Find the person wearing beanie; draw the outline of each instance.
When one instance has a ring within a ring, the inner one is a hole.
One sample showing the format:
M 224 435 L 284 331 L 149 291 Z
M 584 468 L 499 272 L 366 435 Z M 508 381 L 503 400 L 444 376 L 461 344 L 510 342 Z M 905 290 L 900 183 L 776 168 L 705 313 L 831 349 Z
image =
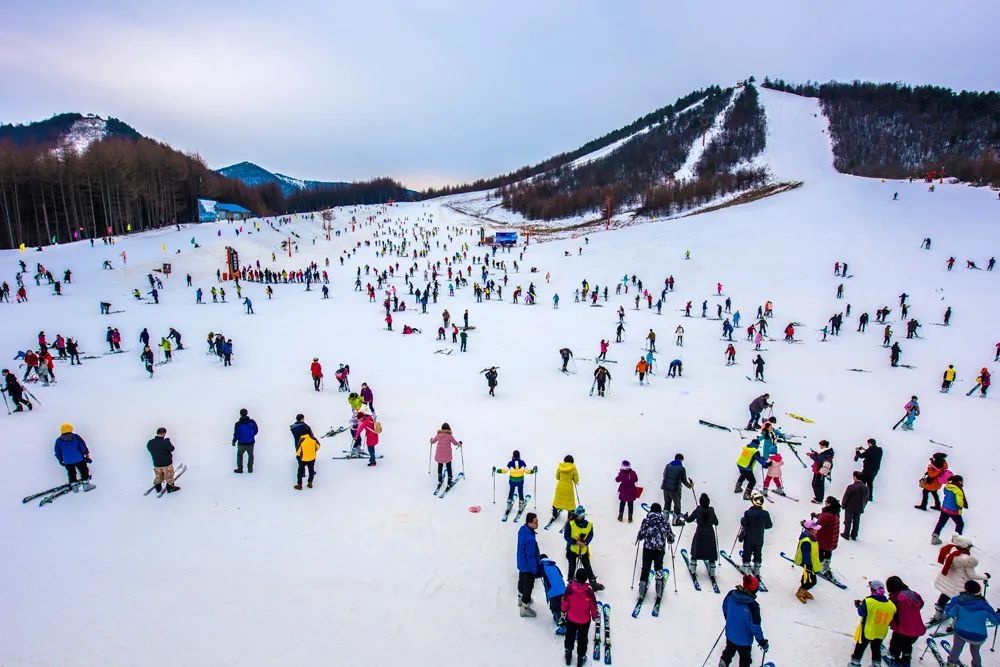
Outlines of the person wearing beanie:
M 840 531 L 840 514 L 841 508 L 840 503 L 835 497 L 829 496 L 826 500 L 825 504 L 819 515 L 812 515 L 820 527 L 816 537 L 819 551 L 820 569 L 820 574 L 830 574 L 832 555 L 839 543 Z
M 964 478 L 959 475 L 953 475 L 944 487 L 944 496 L 939 516 L 932 534 L 931 542 L 934 546 L 941 544 L 940 533 L 950 518 L 955 524 L 955 533 L 961 535 L 964 529 L 964 520 L 962 514 L 964 509 L 968 509 L 969 505 L 964 488 Z
M 948 466 L 946 453 L 938 452 L 931 457 L 927 466 L 925 475 L 919 480 L 918 484 L 922 490 L 922 496 L 920 504 L 913 506 L 917 509 L 926 511 L 929 497 L 933 496 L 934 501 L 933 510 L 940 511 L 940 498 L 938 492 L 952 475 Z
M 981 369 L 980 375 L 977 378 L 977 382 L 980 392 L 980 397 L 985 398 L 991 383 L 991 376 L 987 367 Z
M 765 531 L 773 526 L 769 512 L 763 509 L 764 497 L 760 492 L 754 490 L 751 496 L 751 505 L 744 513 L 740 521 L 740 527 L 737 539 L 743 543 L 742 556 L 743 572 L 752 572 L 755 576 L 759 576 L 762 562 L 762 553 Z
M 802 567 L 800 586 L 796 592 L 796 598 L 804 604 L 815 597 L 809 592 L 817 583 L 816 573 L 819 567 L 819 552 L 817 540 L 817 535 L 820 529 L 820 524 L 811 519 L 801 521 L 802 529 L 793 562 Z
M 87 446 L 82 437 L 73 432 L 73 426 L 67 422 L 60 426 L 60 436 L 55 440 L 54 453 L 59 462 L 66 470 L 69 484 L 73 484 L 78 481 L 87 482 L 90 478 L 88 464 L 91 460 Z
M 755 596 L 760 585 L 757 578 L 747 573 L 743 578 L 741 585 L 737 586 L 727 594 L 723 601 L 722 608 L 725 620 L 725 629 L 726 643 L 720 658 L 719 667 L 729 667 L 734 656 L 739 654 L 739 667 L 750 667 L 752 661 L 751 650 L 754 639 L 764 652 L 768 650 L 769 644 L 762 631 L 760 608 Z
M 639 497 L 639 491 L 637 486 L 638 478 L 636 472 L 631 469 L 629 460 L 624 460 L 618 473 L 615 480 L 619 485 L 618 490 L 619 504 L 618 521 L 622 523 L 624 511 L 627 505 L 628 511 L 628 522 L 633 523 L 634 501 Z
M 581 566 L 581 570 L 586 572 L 587 578 L 594 589 L 598 591 L 603 590 L 604 586 L 598 583 L 592 569 L 589 546 L 593 539 L 594 533 L 593 523 L 587 519 L 585 509 L 578 505 L 572 513 L 572 519 L 567 522 L 563 530 L 563 534 L 567 549 L 566 553 L 568 564 L 568 571 L 577 572 L 576 566 L 578 562 Z
M 893 632 L 888 648 L 889 655 L 896 665 L 903 667 L 909 667 L 911 662 L 912 648 L 917 639 L 925 634 L 927 629 L 922 619 L 921 612 L 924 602 L 919 593 L 910 589 L 898 576 L 891 576 L 886 581 L 886 589 L 889 595 L 889 599 L 896 607 L 896 612 L 890 625 Z
M 674 525 L 678 526 L 683 525 L 681 502 L 682 494 L 682 487 L 693 488 L 693 482 L 688 478 L 684 464 L 684 455 L 678 452 L 672 461 L 665 466 L 662 478 L 661 488 L 664 496 L 664 510 L 669 518 L 672 511 L 674 515 Z
M 660 602 L 663 595 L 665 583 L 663 576 L 663 561 L 667 544 L 673 544 L 675 539 L 667 516 L 665 516 L 659 503 L 653 503 L 650 507 L 650 511 L 643 520 L 636 537 L 636 543 L 642 540 L 643 544 L 642 557 L 642 563 L 639 578 L 639 590 L 638 601 L 641 602 L 645 597 L 647 591 L 649 570 L 653 567 L 655 581 L 656 603 Z
M 718 555 L 718 550 L 716 528 L 719 522 L 714 510 L 711 506 L 709 496 L 703 492 L 699 498 L 699 506 L 692 512 L 685 516 L 685 521 L 689 523 L 696 522 L 695 533 L 691 543 L 689 569 L 694 577 L 698 561 L 705 561 L 710 578 L 714 579 Z
M 943 546 L 938 554 L 937 561 L 943 567 L 935 579 L 934 586 L 940 593 L 936 606 L 936 612 L 931 624 L 940 623 L 945 617 L 945 607 L 951 599 L 957 596 L 962 592 L 967 581 L 980 581 L 989 579 L 989 574 L 978 574 L 975 570 L 979 563 L 978 559 L 970 553 L 974 543 L 970 539 L 958 534 L 953 534 L 951 544 Z
M 882 643 L 888 633 L 890 624 L 896 612 L 895 604 L 887 598 L 884 582 L 878 580 L 869 581 L 870 595 L 863 599 L 854 601 L 860 620 L 854 634 L 855 646 L 850 663 L 851 667 L 860 667 L 862 657 L 866 647 L 871 646 L 872 665 L 880 665 Z
M 587 655 L 589 628 L 591 621 L 597 619 L 598 611 L 595 592 L 587 582 L 588 578 L 588 571 L 582 568 L 575 572 L 574 580 L 569 584 L 562 598 L 561 610 L 565 618 L 566 635 L 564 640 L 565 658 L 565 664 L 571 666 L 574 644 L 577 650 L 577 665 L 581 666 L 585 663 Z
M 992 608 L 981 593 L 982 587 L 977 581 L 966 581 L 963 592 L 951 600 L 945 608 L 946 616 L 955 620 L 953 645 L 948 657 L 948 665 L 960 665 L 959 659 L 967 643 L 972 657 L 972 667 L 981 667 L 982 663 L 980 650 L 987 637 L 988 622 L 995 626 L 1000 624 L 1000 610 Z

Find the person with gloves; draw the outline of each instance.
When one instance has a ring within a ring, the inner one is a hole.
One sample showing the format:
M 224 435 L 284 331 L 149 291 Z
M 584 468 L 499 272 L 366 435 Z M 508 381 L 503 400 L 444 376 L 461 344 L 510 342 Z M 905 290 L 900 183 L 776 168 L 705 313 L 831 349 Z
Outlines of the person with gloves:
M 965 583 L 972 580 L 979 581 L 990 579 L 988 574 L 978 574 L 975 570 L 979 563 L 978 559 L 970 553 L 974 543 L 970 538 L 954 533 L 950 544 L 941 548 L 938 555 L 937 562 L 943 566 L 934 583 L 934 587 L 941 593 L 935 606 L 936 612 L 930 624 L 937 624 L 944 620 L 946 613 L 946 606 L 951 599 L 959 595 L 964 591 Z
M 644 600 L 648 586 L 648 578 L 650 567 L 654 568 L 656 603 L 660 602 L 663 595 L 665 583 L 663 575 L 663 561 L 667 544 L 673 544 L 674 538 L 667 515 L 664 514 L 660 503 L 653 503 L 641 524 L 636 539 L 637 545 L 640 539 L 643 543 L 642 556 L 642 564 L 639 577 L 639 592 L 638 601 Z
M 82 437 L 73 432 L 73 426 L 67 422 L 60 426 L 60 436 L 56 439 L 54 449 L 55 456 L 59 462 L 66 470 L 69 484 L 73 484 L 79 481 L 86 482 L 91 478 L 87 464 L 91 461 L 88 448 Z
M 743 543 L 742 556 L 743 572 L 750 572 L 759 578 L 762 561 L 762 550 L 764 543 L 765 531 L 772 528 L 772 522 L 769 512 L 763 509 L 764 495 L 755 489 L 751 494 L 751 507 L 746 510 L 740 520 L 740 527 L 737 539 Z
M 719 663 L 720 667 L 729 667 L 734 656 L 739 655 L 739 667 L 750 667 L 752 662 L 752 644 L 755 639 L 764 652 L 768 650 L 769 644 L 762 631 L 760 608 L 755 596 L 760 585 L 757 578 L 750 574 L 745 574 L 741 583 L 726 595 L 722 605 L 725 623 L 726 644 L 721 655 Z
M 981 667 L 982 663 L 980 650 L 987 637 L 988 622 L 995 626 L 1000 624 L 1000 610 L 992 608 L 981 594 L 982 586 L 976 581 L 971 580 L 966 582 L 963 592 L 951 600 L 947 605 L 945 611 L 946 616 L 955 620 L 953 645 L 948 657 L 948 665 L 960 665 L 959 659 L 967 643 L 972 657 L 972 667 Z
M 578 667 L 585 663 L 587 655 L 589 627 L 592 620 L 597 620 L 598 611 L 595 592 L 587 582 L 588 576 L 587 570 L 581 568 L 575 572 L 574 580 L 568 586 L 561 602 L 561 609 L 565 617 L 566 632 L 564 641 L 565 655 L 565 664 L 571 666 L 574 643 L 577 649 L 577 663 Z
M 895 604 L 888 599 L 883 582 L 879 580 L 870 580 L 869 585 L 871 594 L 862 600 L 854 600 L 860 620 L 859 624 L 854 633 L 855 645 L 850 664 L 853 667 L 860 667 L 862 657 L 867 646 L 871 646 L 872 664 L 877 665 L 881 664 L 881 655 L 882 643 L 888 633 L 890 624 L 896 613 Z
M 580 569 L 586 572 L 588 581 L 594 590 L 599 591 L 604 589 L 603 585 L 598 583 L 592 568 L 590 546 L 594 536 L 594 530 L 593 523 L 587 519 L 584 507 L 578 505 L 572 513 L 572 519 L 567 522 L 563 531 L 563 536 L 566 543 L 566 555 L 568 563 L 568 571 L 575 572 L 577 563 L 581 565 Z

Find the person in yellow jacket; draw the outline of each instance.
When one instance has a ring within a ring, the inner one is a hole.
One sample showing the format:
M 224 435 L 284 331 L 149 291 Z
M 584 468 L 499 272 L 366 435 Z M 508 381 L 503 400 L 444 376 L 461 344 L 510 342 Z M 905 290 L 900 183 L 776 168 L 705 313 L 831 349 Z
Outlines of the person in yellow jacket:
M 952 384 L 956 378 L 956 372 L 953 365 L 949 365 L 947 369 L 944 371 L 941 389 L 941 393 L 948 393 Z
M 801 522 L 803 530 L 800 536 L 793 562 L 802 567 L 801 582 L 796 594 L 797 599 L 804 604 L 815 597 L 809 591 L 817 582 L 816 573 L 821 566 L 817 538 L 821 525 L 810 518 Z
M 644 381 L 644 378 L 648 370 L 649 366 L 645 358 L 646 357 L 641 357 L 639 361 L 636 366 L 635 371 L 639 378 L 640 385 L 642 385 Z
M 293 488 L 297 490 L 302 490 L 302 481 L 307 469 L 308 471 L 308 477 L 307 484 L 308 488 L 312 488 L 315 475 L 315 462 L 317 457 L 317 453 L 321 447 L 320 443 L 310 434 L 306 433 L 300 437 L 296 451 L 296 457 L 298 462 L 297 483 Z
M 172 345 L 169 339 L 163 337 L 159 345 L 163 351 L 164 355 L 165 363 L 172 361 Z
M 576 486 L 579 482 L 579 475 L 572 455 L 566 455 L 562 462 L 558 464 L 555 475 L 557 482 L 552 507 L 552 517 L 554 521 L 564 509 L 571 514 L 577 506 L 576 491 Z
M 871 595 L 861 600 L 854 600 L 860 619 L 854 634 L 855 646 L 850 663 L 851 667 L 860 667 L 863 654 L 867 646 L 871 645 L 872 665 L 881 665 L 881 655 L 882 643 L 888 633 L 889 627 L 896 613 L 896 605 L 886 597 L 885 585 L 880 580 L 873 580 L 869 583 Z

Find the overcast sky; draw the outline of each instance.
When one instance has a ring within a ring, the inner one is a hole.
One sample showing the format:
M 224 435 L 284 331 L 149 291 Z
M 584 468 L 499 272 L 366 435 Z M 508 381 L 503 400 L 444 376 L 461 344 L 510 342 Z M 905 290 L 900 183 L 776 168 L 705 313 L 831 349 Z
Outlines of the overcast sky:
M 178 0 L 151 3 L 65 0 L 6 0 L 0 27 L 0 122 L 29 122 L 69 110 L 118 117 L 145 134 L 202 157 L 215 169 L 244 159 L 295 177 L 323 180 L 354 180 L 389 174 L 415 189 L 495 175 L 581 145 L 697 88 L 767 75 L 793 81 L 857 79 L 943 85 L 957 89 L 1000 90 L 1000 60 L 995 31 L 1000 21 L 1000 2 L 858 1 L 767 0 L 763 2 L 692 0 L 526 0 L 480 1 L 360 0 L 350 3 L 336 1 Z

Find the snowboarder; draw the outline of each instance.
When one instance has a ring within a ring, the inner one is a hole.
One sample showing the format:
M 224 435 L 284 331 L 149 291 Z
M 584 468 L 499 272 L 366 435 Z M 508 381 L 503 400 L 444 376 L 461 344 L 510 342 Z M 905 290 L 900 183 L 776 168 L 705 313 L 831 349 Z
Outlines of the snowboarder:
M 154 474 L 153 487 L 160 493 L 163 489 L 163 484 L 166 484 L 166 493 L 173 493 L 181 489 L 175 483 L 175 474 L 173 462 L 173 452 L 175 448 L 171 442 L 166 436 L 167 430 L 163 426 L 156 430 L 156 436 L 147 442 L 147 449 L 151 456 Z
M 453 447 L 462 447 L 463 442 L 454 438 L 449 424 L 445 421 L 429 442 L 435 446 L 434 455 L 434 460 L 437 464 L 437 474 L 438 486 L 441 486 L 445 479 L 444 475 L 447 474 L 447 485 L 449 489 L 454 483 L 452 466 L 453 454 Z
M 248 410 L 244 408 L 240 410 L 240 416 L 234 425 L 232 445 L 236 447 L 236 466 L 234 473 L 242 474 L 244 457 L 247 456 L 247 472 L 252 474 L 254 465 L 254 450 L 255 438 L 258 432 L 257 422 L 248 416 Z
M 635 471 L 631 469 L 630 461 L 624 460 L 614 482 L 619 483 L 618 490 L 619 505 L 618 522 L 622 522 L 625 509 L 628 508 L 628 522 L 633 523 L 634 503 L 640 494 L 638 486 L 637 488 L 638 477 Z

